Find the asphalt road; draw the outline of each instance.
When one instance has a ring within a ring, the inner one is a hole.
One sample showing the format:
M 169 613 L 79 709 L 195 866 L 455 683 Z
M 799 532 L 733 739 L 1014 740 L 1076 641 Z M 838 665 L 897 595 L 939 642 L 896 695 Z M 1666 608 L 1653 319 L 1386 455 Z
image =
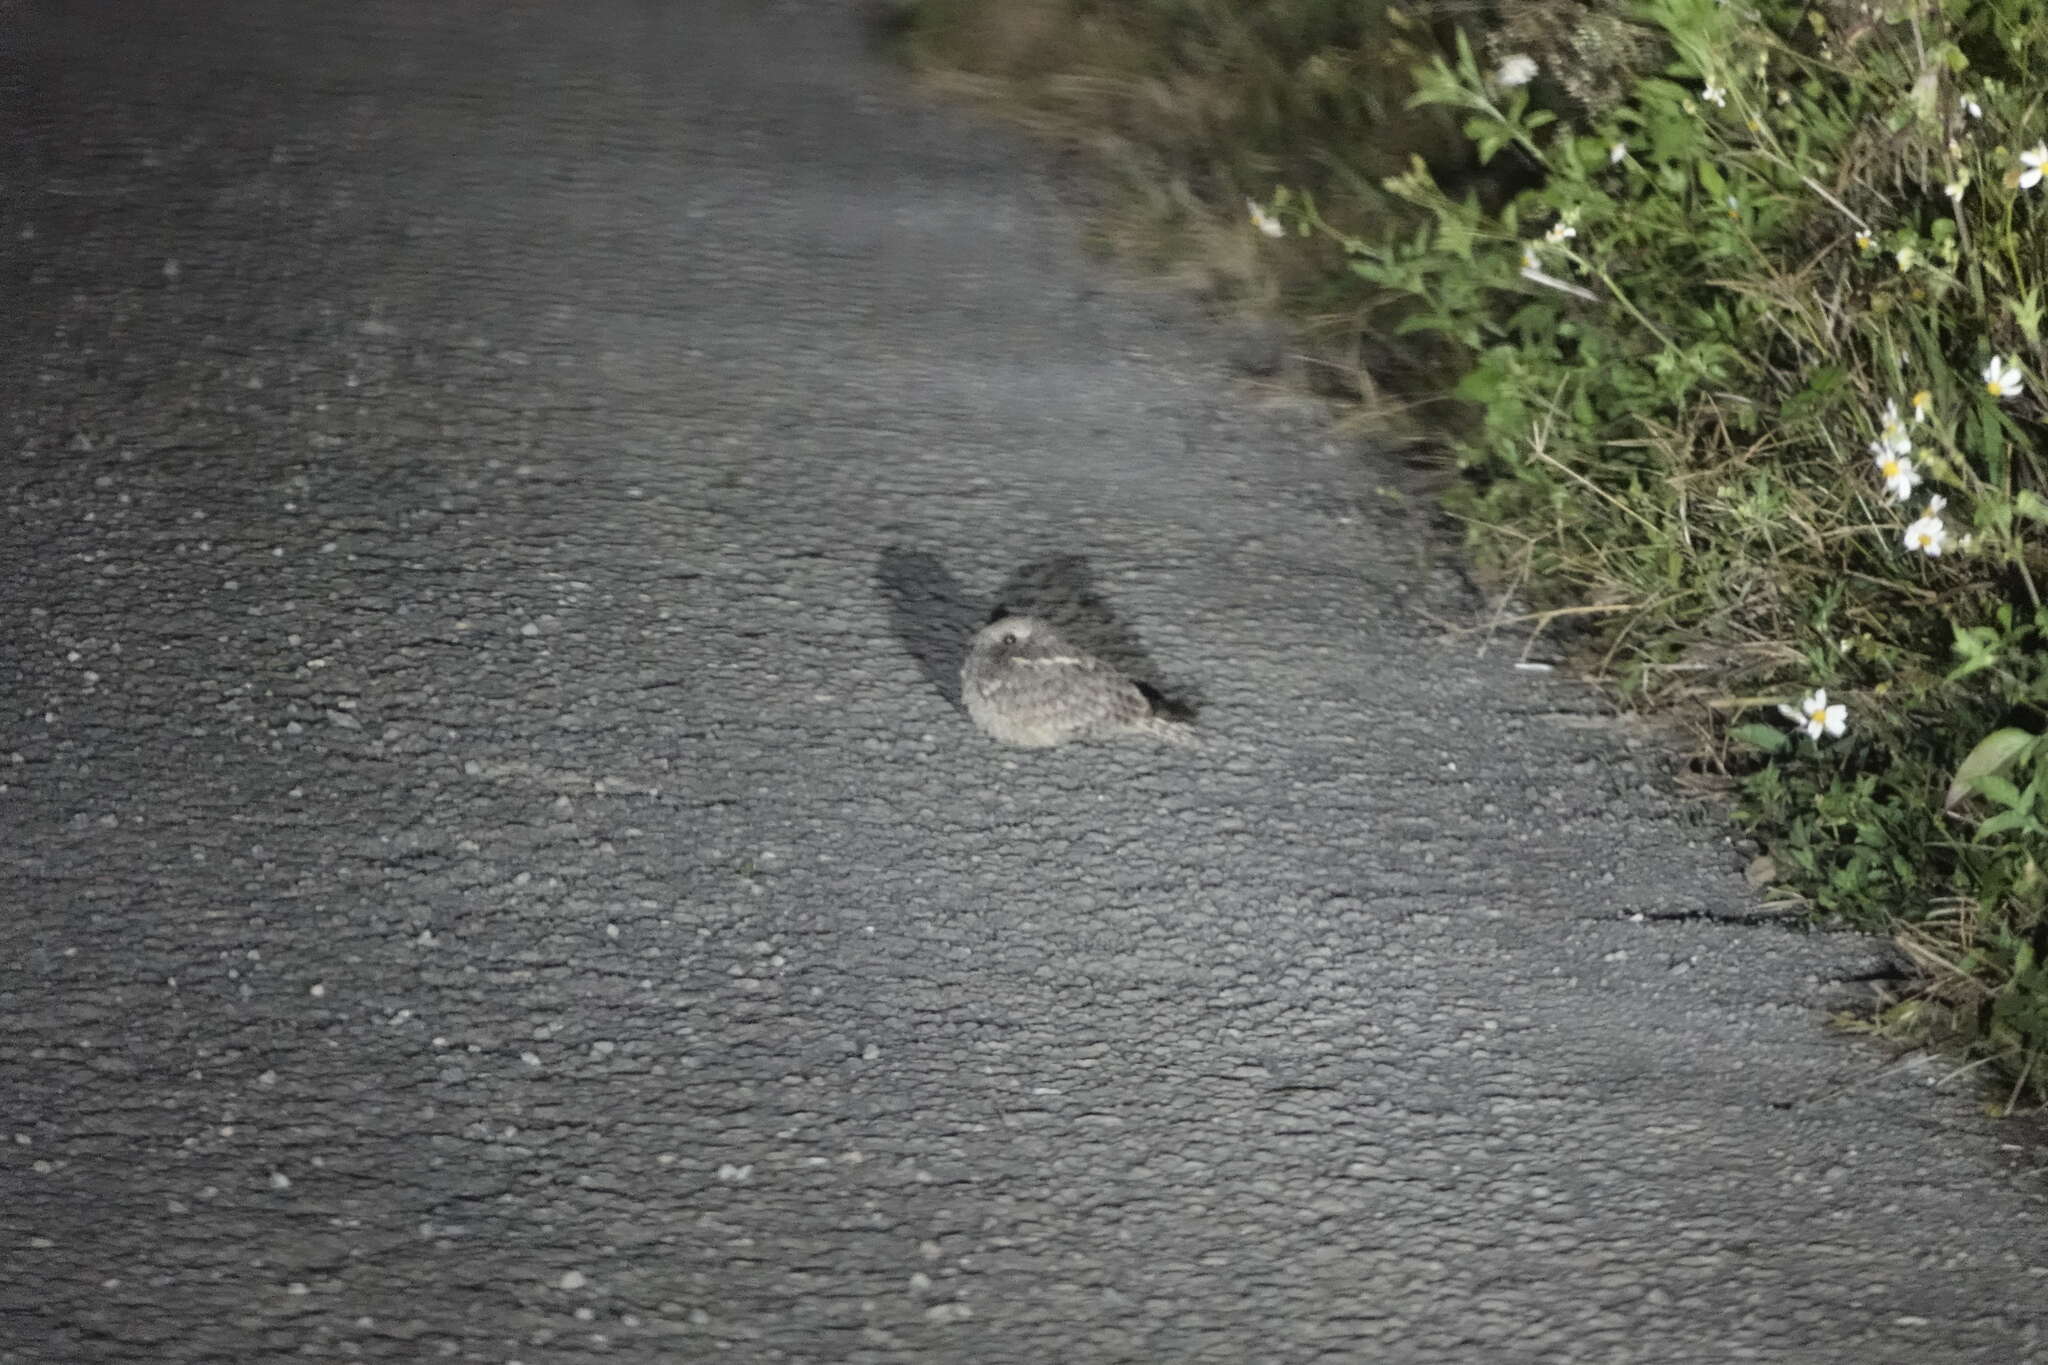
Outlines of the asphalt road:
M 1217 329 L 1086 258 L 1042 160 L 1007 134 L 916 96 L 836 3 L 181 3 L 0 5 L 0 1363 L 128 1361 L 1893 1362 L 2048 1360 L 2048 1219 L 1964 1083 L 1823 1030 L 1823 1008 L 1884 961 L 1879 943 L 1757 924 L 1725 831 L 1665 796 L 1661 759 L 1597 720 L 1583 692 L 1429 624 L 1464 604 L 1427 525 L 1381 492 L 1401 476 L 1236 380 Z M 1210 744 L 1003 752 L 968 727 L 951 694 L 961 638 L 998 601 L 1059 611 L 1200 714 Z

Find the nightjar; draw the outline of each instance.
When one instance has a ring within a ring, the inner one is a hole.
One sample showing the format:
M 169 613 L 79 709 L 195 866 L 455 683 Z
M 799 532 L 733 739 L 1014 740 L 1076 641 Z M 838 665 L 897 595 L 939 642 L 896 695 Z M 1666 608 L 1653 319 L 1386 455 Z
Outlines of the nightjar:
M 1073 741 L 1137 734 L 1186 745 L 1198 743 L 1190 726 L 1159 714 L 1144 690 L 1110 664 L 1069 643 L 1045 619 L 1029 616 L 1006 616 L 977 632 L 962 669 L 962 692 L 969 716 L 980 729 L 1001 743 L 1029 747 L 1050 747 Z

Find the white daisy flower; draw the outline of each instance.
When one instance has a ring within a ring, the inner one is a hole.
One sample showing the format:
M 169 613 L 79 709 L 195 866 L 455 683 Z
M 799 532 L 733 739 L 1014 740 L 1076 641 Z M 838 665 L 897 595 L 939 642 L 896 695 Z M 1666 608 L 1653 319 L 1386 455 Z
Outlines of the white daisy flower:
M 1727 93 L 1725 89 L 1710 83 L 1704 87 L 1701 93 L 1701 99 L 1718 107 L 1725 107 L 1727 100 Z
M 1780 703 L 1779 712 L 1802 728 L 1809 737 L 1817 741 L 1825 735 L 1839 738 L 1846 730 L 1846 705 L 1838 703 L 1829 704 L 1825 689 L 1815 689 L 1796 707 Z
M 1533 58 L 1525 54 L 1518 53 L 1510 55 L 1503 60 L 1495 73 L 1495 81 L 1504 88 L 1515 88 L 1528 84 L 1538 73 L 1538 65 Z
M 2020 165 L 2009 171 L 2006 178 L 2008 186 L 2021 189 L 2030 189 L 2042 181 L 2044 168 L 2048 168 L 2048 142 L 2043 142 L 2019 154 Z
M 1948 531 L 1942 519 L 1931 512 L 1911 523 L 1906 529 L 1901 542 L 1908 551 L 1918 551 L 1930 557 L 1939 557 L 1948 543 Z
M 1887 399 L 1880 415 L 1879 427 L 1879 440 L 1889 444 L 1894 444 L 1905 440 L 1905 428 L 1895 399 Z
M 1887 493 L 1894 501 L 1903 502 L 1907 500 L 1921 481 L 1921 477 L 1915 468 L 1909 455 L 1902 450 L 1896 450 L 1873 442 L 1874 461 L 1882 478 Z
M 1551 227 L 1545 234 L 1545 243 L 1552 245 L 1557 245 L 1577 236 L 1575 227 L 1563 222 L 1559 222 Z
M 1996 398 L 2007 398 L 2019 395 L 2023 390 L 2023 378 L 2017 366 L 2008 363 L 2002 355 L 1995 355 L 1980 372 L 1987 392 Z
M 1628 148 L 1625 142 L 1617 141 L 1608 148 L 1609 165 L 1618 164 L 1628 156 Z

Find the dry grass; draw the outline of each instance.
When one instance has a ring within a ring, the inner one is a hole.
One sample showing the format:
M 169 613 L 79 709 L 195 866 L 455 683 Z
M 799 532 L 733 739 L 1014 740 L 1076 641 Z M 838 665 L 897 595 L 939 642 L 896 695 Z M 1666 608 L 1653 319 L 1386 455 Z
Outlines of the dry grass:
M 1279 252 L 1247 224 L 1244 200 L 1266 201 L 1279 185 L 1314 193 L 1329 221 L 1377 238 L 1415 221 L 1412 211 L 1380 186 L 1418 155 L 1452 181 L 1470 176 L 1472 155 L 1457 127 L 1440 110 L 1407 110 L 1408 69 L 1436 40 L 1429 24 L 1393 25 L 1381 10 L 1333 0 L 1276 0 L 1257 6 L 1214 0 L 922 0 L 906 25 L 905 49 L 924 84 L 947 97 L 963 99 L 1086 157 L 1105 190 L 1090 227 L 1093 244 L 1222 313 L 1294 319 L 1299 339 L 1292 371 L 1296 383 L 1354 405 L 1350 420 L 1412 439 L 1445 418 L 1440 366 L 1410 338 L 1391 344 L 1392 300 L 1375 297 L 1345 276 L 1340 252 L 1298 240 Z

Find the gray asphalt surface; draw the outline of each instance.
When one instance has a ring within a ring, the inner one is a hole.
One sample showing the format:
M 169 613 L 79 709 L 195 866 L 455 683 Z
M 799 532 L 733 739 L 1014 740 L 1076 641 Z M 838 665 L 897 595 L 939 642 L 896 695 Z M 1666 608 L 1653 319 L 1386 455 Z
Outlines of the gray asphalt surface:
M 1227 337 L 1085 258 L 1041 158 L 1007 134 L 917 97 L 835 3 L 263 3 L 1 6 L 0 438 L 0 1363 L 59 1361 L 1987 1361 L 2048 1360 L 2044 1210 L 1963 1084 L 1822 1030 L 1823 1008 L 1884 962 L 1881 944 L 1755 924 L 1726 832 L 1664 796 L 1660 761 L 1596 719 L 1583 692 L 1428 624 L 1466 605 L 1382 467 L 1233 380 Z M 1210 744 L 1003 752 L 971 730 L 950 696 L 962 638 L 999 601 L 1056 612 L 1200 714 Z

